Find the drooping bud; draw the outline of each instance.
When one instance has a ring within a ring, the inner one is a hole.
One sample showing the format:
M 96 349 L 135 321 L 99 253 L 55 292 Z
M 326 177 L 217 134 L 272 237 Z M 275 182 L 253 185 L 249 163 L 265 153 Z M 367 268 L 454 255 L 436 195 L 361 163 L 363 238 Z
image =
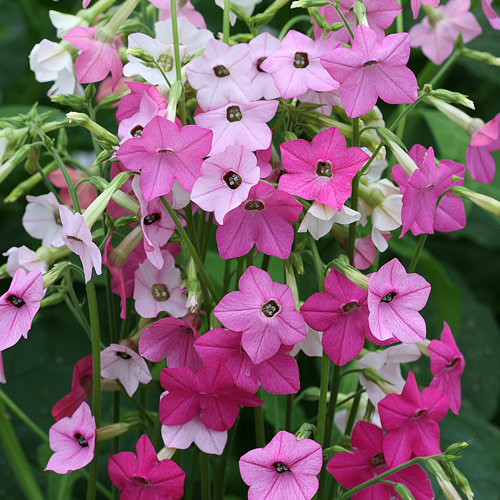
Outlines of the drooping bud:
M 391 149 L 398 162 L 409 176 L 418 168 L 414 161 L 408 154 L 405 150 L 406 149 L 404 145 L 396 135 L 385 127 L 377 127 L 377 132 L 380 137 Z
M 346 255 L 342 255 L 332 261 L 333 267 L 345 275 L 348 279 L 361 288 L 368 291 L 368 277 L 355 268 L 349 264 L 348 258 Z
M 470 109 L 474 110 L 475 106 L 473 101 L 463 94 L 445 89 L 439 89 L 433 90 L 431 84 L 424 84 L 423 90 L 426 95 L 434 97 L 442 101 L 449 103 L 461 105 Z
M 469 200 L 473 202 L 474 204 L 500 218 L 500 201 L 486 195 L 481 194 L 462 186 L 454 186 L 449 190 L 454 194 L 461 197 Z
M 94 134 L 99 143 L 105 147 L 112 148 L 119 146 L 119 140 L 116 136 L 94 121 L 89 118 L 89 116 L 83 113 L 71 112 L 66 114 L 69 121 L 78 125 L 82 126 L 87 129 Z

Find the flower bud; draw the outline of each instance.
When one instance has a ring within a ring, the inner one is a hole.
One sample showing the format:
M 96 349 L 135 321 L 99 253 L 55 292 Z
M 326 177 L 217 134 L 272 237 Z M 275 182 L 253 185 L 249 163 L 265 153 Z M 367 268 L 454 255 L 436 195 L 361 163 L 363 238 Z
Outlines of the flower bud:
M 308 438 L 316 432 L 317 430 L 316 426 L 310 423 L 305 422 L 307 423 L 303 423 L 295 434 L 295 437 L 299 440 L 303 439 Z
M 415 500 L 415 498 L 411 493 L 407 486 L 401 483 L 394 483 L 393 485 L 394 489 L 399 496 L 400 496 L 402 500 Z
M 195 313 L 200 309 L 201 299 L 201 289 L 199 280 L 197 274 L 194 259 L 190 257 L 188 261 L 187 272 L 187 283 L 188 293 L 186 306 L 191 313 Z
M 462 451 L 469 446 L 470 446 L 471 442 L 460 442 L 458 443 L 454 443 L 452 444 L 446 449 L 445 454 L 448 455 L 456 455 Z
M 40 155 L 40 146 L 35 146 L 31 148 L 31 149 L 25 163 L 25 169 L 27 173 L 31 175 L 35 173 L 37 171 L 38 167 L 38 163 Z
M 449 478 L 446 474 L 441 466 L 437 461 L 433 460 L 429 460 L 425 462 L 426 468 L 435 476 L 440 487 L 444 495 L 447 500 L 461 500 L 461 497 L 456 490 L 452 484 Z
M 454 194 L 463 198 L 467 199 L 471 201 L 476 205 L 498 217 L 500 217 L 500 201 L 486 195 L 481 194 L 462 186 L 454 186 L 449 190 Z
M 119 146 L 119 141 L 117 137 L 113 134 L 97 123 L 89 118 L 89 116 L 83 113 L 70 112 L 66 114 L 68 119 L 71 123 L 75 123 L 86 128 L 95 135 L 97 140 L 105 147 L 112 148 Z
M 362 24 L 368 27 L 369 26 L 368 21 L 366 15 L 366 8 L 362 1 L 357 0 L 354 5 L 353 8 L 355 14 L 358 21 L 358 24 Z
M 458 92 L 450 91 L 446 89 L 439 89 L 433 90 L 431 84 L 425 84 L 423 90 L 426 95 L 432 96 L 440 100 L 445 102 L 450 103 L 461 105 L 470 109 L 474 110 L 475 108 L 474 102 L 464 95 Z
M 491 65 L 496 66 L 500 66 L 500 57 L 497 57 L 487 52 L 472 50 L 465 47 L 460 49 L 460 55 L 462 58 L 476 61 L 485 63 Z
M 405 150 L 405 146 L 396 135 L 385 127 L 377 127 L 377 132 L 380 137 L 391 149 L 398 162 L 409 176 L 418 168 L 415 163 Z
M 368 291 L 368 277 L 355 268 L 349 264 L 347 256 L 342 255 L 332 261 L 333 267 L 345 275 L 348 279 L 361 288 Z
M 181 99 L 184 88 L 182 82 L 177 81 L 172 84 L 170 89 L 169 102 L 168 100 L 167 113 L 166 117 L 170 122 L 175 122 L 176 114 L 177 107 L 180 99 Z
M 328 0 L 294 0 L 291 5 L 290 8 L 301 8 L 320 7 L 331 4 Z
M 50 307 L 50 306 L 58 304 L 64 301 L 64 297 L 66 296 L 66 292 L 57 292 L 51 294 L 46 297 L 44 297 L 40 303 L 40 308 L 46 307 Z
M 153 56 L 142 49 L 136 47 L 132 47 L 127 49 L 127 54 L 140 60 L 147 66 L 150 67 L 155 67 L 155 61 Z
M 135 214 L 139 211 L 139 205 L 137 201 L 133 198 L 122 191 L 118 190 L 114 190 L 110 198 L 123 208 Z M 104 191 L 110 184 L 106 180 L 101 177 L 93 176 L 88 179 L 94 186 L 100 190 Z
M 159 461 L 171 459 L 177 450 L 176 448 L 172 448 L 164 447 L 157 453 L 157 457 Z
M 466 496 L 468 500 L 473 500 L 474 494 L 471 489 L 470 484 L 466 477 L 458 470 L 452 461 L 446 460 L 440 460 L 441 465 L 448 475 L 458 486 L 461 490 Z M 468 443 L 458 443 L 461 444 L 466 444 L 468 447 Z
M 120 422 L 116 423 L 103 427 L 97 429 L 96 434 L 97 441 L 102 441 L 111 439 L 119 436 L 125 433 L 132 428 L 136 426 L 140 425 L 141 421 L 139 419 L 135 419 L 128 422 Z
M 60 262 L 56 264 L 50 269 L 45 273 L 43 275 L 43 282 L 44 290 L 50 286 L 60 279 L 65 272 L 69 264 L 70 264 L 69 261 Z
M 49 96 L 51 102 L 56 103 L 60 105 L 69 107 L 73 109 L 86 109 L 86 101 L 85 97 L 77 95 L 67 94 L 69 95 L 61 94 L 54 94 Z
M 320 393 L 320 389 L 317 387 L 309 387 L 304 390 L 303 390 L 301 394 L 302 398 L 306 401 L 310 401 L 314 402 L 319 401 Z
M 308 13 L 311 17 L 316 25 L 322 29 L 323 30 L 329 30 L 330 27 L 324 16 L 322 15 L 316 7 L 309 7 L 308 9 Z M 297 2 L 293 2 L 291 7 L 294 8 L 294 4 L 299 3 Z

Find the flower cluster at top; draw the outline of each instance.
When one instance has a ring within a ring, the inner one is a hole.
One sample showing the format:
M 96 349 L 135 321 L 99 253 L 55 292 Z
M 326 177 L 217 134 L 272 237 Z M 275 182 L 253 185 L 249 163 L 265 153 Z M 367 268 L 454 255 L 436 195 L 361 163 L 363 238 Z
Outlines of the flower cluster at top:
M 457 415 L 461 406 L 460 378 L 466 363 L 446 322 L 440 340 L 428 341 L 426 323 L 420 311 L 426 306 L 432 287 L 423 276 L 413 272 L 419 253 L 408 269 L 396 258 L 377 265 L 393 238 L 456 231 L 467 225 L 463 197 L 499 215 L 498 202 L 463 187 L 465 176 L 490 184 L 496 171 L 490 152 L 500 149 L 500 115 L 485 124 L 454 107 L 467 101 L 463 95 L 429 87 L 421 90 L 408 64 L 411 47 L 421 47 L 425 56 L 438 65 L 452 54 L 457 36 L 465 44 L 482 32 L 466 0 L 411 0 L 411 13 L 416 19 L 422 6 L 424 18 L 407 32 L 386 33 L 402 10 L 398 0 L 337 1 L 299 0 L 313 18 L 308 35 L 291 28 L 282 34 L 256 30 L 287 3 L 279 0 L 252 18 L 256 0 L 225 2 L 223 37 L 216 39 L 190 1 L 144 0 L 143 11 L 131 0 L 107 12 L 113 2 L 85 0 L 77 17 L 52 12 L 60 43 L 43 40 L 32 49 L 29 60 L 38 82 L 54 81 L 49 93 L 55 102 L 92 113 L 68 112 L 69 121 L 91 131 L 97 156 L 88 167 L 64 159 L 47 139 L 51 122 L 40 120 L 33 129 L 55 162 L 43 175 L 50 193 L 28 197 L 22 227 L 42 244 L 36 252 L 24 247 L 7 249 L 5 270 L 14 280 L 0 300 L 0 352 L 28 336 L 34 316 L 70 266 L 79 270 L 92 302 L 93 277 L 107 270 L 110 291 L 119 296 L 124 336 L 112 339 L 75 363 L 71 391 L 53 406 L 54 423 L 49 434 L 52 455 L 46 468 L 65 475 L 92 462 L 101 435 L 124 432 L 138 423 L 112 422 L 113 431 L 101 426 L 96 411 L 96 380 L 133 398 L 139 386 L 155 381 L 164 390 L 156 404 L 163 446 L 183 451 L 194 443 L 204 454 L 223 455 L 241 407 L 261 407 L 264 393 L 294 395 L 301 389 L 298 351 L 330 361 L 338 368 L 352 362 L 358 372 L 365 415 L 335 416 L 336 426 L 351 437 L 351 451 L 337 452 L 324 467 L 346 491 L 419 457 L 442 456 L 439 424 L 449 409 Z M 284 430 L 239 458 L 240 471 L 250 499 L 310 499 L 317 493 L 324 452 L 331 444 L 333 413 L 325 424 L 326 386 L 323 380 L 316 433 L 298 431 L 298 437 Z M 182 498 L 185 474 L 176 463 L 156 454 L 150 428 L 137 440 L 136 453 L 124 450 L 109 457 L 108 470 L 111 481 L 126 498 Z M 394 105 L 428 104 L 464 127 L 472 137 L 464 164 L 436 157 L 434 149 L 417 143 L 406 151 L 376 104 Z M 353 493 L 355 499 L 434 498 L 430 480 L 422 467 L 413 462 Z M 431 385 L 420 391 L 412 370 L 404 381 L 399 363 L 415 361 L 423 353 L 430 357 Z M 316 271 L 319 291 L 302 297 L 295 276 L 304 272 L 304 260 Z M 95 118 L 97 110 L 117 104 L 116 134 L 103 128 Z M 228 36 L 235 15 L 249 25 L 249 36 Z M 316 241 L 328 241 L 337 256 L 325 266 Z M 488 0 L 482 7 L 495 30 L 500 23 Z M 394 166 L 387 173 L 386 146 L 393 152 Z M 96 107 L 92 105 L 96 82 L 100 82 Z M 223 276 L 211 270 L 222 259 Z M 339 385 L 329 393 L 334 408 Z M 273 272 L 270 257 L 286 278 Z M 78 310 L 78 301 L 69 296 L 68 302 Z M 14 145 L 0 142 L 0 151 Z M 86 402 L 93 393 L 93 410 Z

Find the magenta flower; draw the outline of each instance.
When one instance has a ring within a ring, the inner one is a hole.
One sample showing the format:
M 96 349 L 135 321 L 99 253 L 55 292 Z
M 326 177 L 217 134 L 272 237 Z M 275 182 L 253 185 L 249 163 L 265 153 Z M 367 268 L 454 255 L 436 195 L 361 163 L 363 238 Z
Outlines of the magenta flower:
M 185 473 L 173 460 L 159 460 L 152 444 L 148 437 L 144 433 L 136 443 L 136 455 L 132 452 L 120 452 L 111 456 L 108 463 L 108 471 L 111 481 L 121 492 L 120 500 L 147 499 L 180 499 L 183 495 Z
M 495 11 L 492 6 L 493 0 L 481 0 L 481 4 L 483 9 L 483 11 L 491 26 L 493 28 L 500 31 L 500 18 Z
M 385 458 L 391 468 L 409 460 L 414 456 L 426 456 L 441 453 L 439 441 L 440 435 L 438 422 L 442 420 L 448 411 L 448 399 L 445 393 L 438 389 L 427 387 L 421 393 L 418 389 L 414 374 L 410 370 L 406 384 L 401 395 L 395 394 L 388 395 L 379 403 L 378 407 L 382 425 L 387 432 L 384 438 L 383 447 Z
M 273 75 L 275 85 L 279 89 L 282 98 L 286 99 L 302 95 L 309 89 L 319 91 L 329 91 L 339 87 L 338 81 L 326 71 L 319 59 L 338 46 L 338 42 L 327 39 L 313 40 L 307 36 L 295 30 L 290 30 L 282 40 L 280 48 L 270 55 L 261 63 L 260 69 Z
M 116 154 L 127 170 L 141 170 L 140 185 L 144 198 L 148 201 L 160 196 L 167 194 L 171 191 L 175 178 L 184 189 L 191 191 L 193 185 L 199 174 L 199 170 L 203 160 L 210 150 L 212 138 L 212 131 L 193 125 L 189 125 L 182 127 L 160 116 L 156 116 L 144 127 L 141 136 L 130 138 L 121 145 Z
M 237 386 L 252 393 L 256 392 L 260 384 L 263 389 L 273 394 L 296 394 L 300 388 L 298 365 L 294 358 L 286 352 L 290 349 L 283 345 L 274 356 L 258 364 L 253 363 L 246 352 L 242 349 L 241 342 L 242 333 L 218 328 L 207 332 L 195 341 L 195 348 L 205 363 L 211 362 L 224 364 L 233 377 Z
M 221 107 L 195 115 L 194 119 L 196 124 L 209 129 L 213 130 L 213 141 L 210 156 L 224 151 L 229 146 L 241 145 L 252 151 L 267 149 L 271 145 L 272 132 L 267 123 L 274 117 L 279 103 L 277 100 L 267 101 L 262 100 L 251 102 L 233 99 Z
M 413 17 L 413 19 L 416 19 L 417 17 L 422 3 L 429 6 L 433 7 L 437 7 L 439 5 L 440 1 L 441 0 L 411 0 L 411 6 Z
M 168 368 L 179 367 L 186 367 L 194 371 L 200 368 L 203 364 L 197 352 L 194 347 L 195 342 L 200 336 L 197 330 L 189 323 L 182 319 L 167 317 L 169 318 L 163 318 L 152 324 L 142 331 L 139 341 L 139 354 L 149 360 L 155 362 L 159 362 L 166 358 Z
M 426 322 L 418 312 L 424 307 L 429 297 L 431 286 L 424 278 L 415 273 L 407 274 L 401 263 L 397 259 L 393 259 L 369 276 L 368 291 L 369 324 L 371 332 L 376 339 L 383 341 L 393 337 L 405 343 L 412 343 L 422 341 L 426 336 Z
M 480 182 L 490 184 L 493 180 L 495 175 L 496 169 L 495 161 L 491 155 L 492 152 L 500 150 L 500 136 L 499 132 L 500 118 L 500 114 L 497 114 L 493 119 L 488 122 L 478 131 L 473 135 L 466 153 L 466 164 L 472 178 Z
M 417 99 L 417 82 L 414 74 L 406 66 L 410 53 L 410 45 L 408 33 L 398 33 L 389 35 L 383 39 L 379 39 L 374 31 L 363 25 L 359 25 L 356 30 L 352 48 L 338 48 L 323 56 L 321 61 L 325 68 L 337 79 L 341 82 L 340 97 L 347 115 L 352 118 L 357 117 L 366 113 L 375 106 L 378 97 L 389 104 L 412 103 Z
M 216 235 L 219 252 L 223 259 L 238 257 L 245 255 L 255 246 L 258 251 L 284 259 L 289 257 L 294 237 L 294 231 L 292 223 L 297 221 L 302 210 L 302 205 L 292 196 L 285 192 L 277 190 L 267 183 L 261 182 L 251 188 L 247 199 L 238 207 L 227 213 L 224 219 L 224 224 L 218 227 Z
M 281 144 L 282 163 L 286 173 L 279 178 L 279 189 L 304 198 L 328 205 L 339 211 L 351 193 L 351 181 L 362 166 L 370 157 L 358 147 L 347 148 L 345 139 L 337 128 L 329 128 L 318 133 L 310 143 L 302 139 L 291 140 Z
M 73 202 L 65 179 L 60 168 L 48 174 L 47 176 L 50 181 L 55 187 L 59 188 L 59 196 L 63 204 L 73 208 Z M 83 210 L 87 208 L 97 196 L 95 187 L 89 182 L 82 182 L 76 189 L 80 207 Z M 83 171 L 71 168 L 72 167 L 66 167 L 73 186 L 75 186 L 88 177 Z M 56 246 L 53 243 L 52 246 Z
M 382 429 L 369 422 L 359 421 L 354 427 L 351 439 L 352 451 L 348 453 L 337 453 L 328 463 L 326 468 L 344 488 L 352 488 L 385 472 L 390 468 L 386 463 L 383 450 L 383 442 L 384 434 Z M 385 480 L 401 483 L 408 487 L 415 500 L 430 500 L 434 498 L 432 487 L 429 478 L 422 468 L 417 465 L 413 465 L 388 476 Z M 352 500 L 390 500 L 398 497 L 392 485 L 388 484 L 377 483 L 353 495 Z
M 243 480 L 249 486 L 248 499 L 253 500 L 267 499 L 272 500 L 286 499 L 303 500 L 311 500 L 318 488 L 318 481 L 317 477 L 322 467 L 322 450 L 320 445 L 311 439 L 298 439 L 291 433 L 284 431 L 279 431 L 265 447 L 252 450 L 243 455 L 239 461 L 240 472 Z
M 62 205 L 59 208 L 59 215 L 63 227 L 62 238 L 64 242 L 72 252 L 76 253 L 80 258 L 83 266 L 86 283 L 92 278 L 92 270 L 95 269 L 96 274 L 100 275 L 102 271 L 102 258 L 98 247 L 92 240 L 92 234 L 84 218 L 81 213 L 73 213 L 66 206 Z
M 65 474 L 81 468 L 90 463 L 93 459 L 96 434 L 96 429 L 95 418 L 92 416 L 90 406 L 84 401 L 71 417 L 65 417 L 53 424 L 49 430 L 49 441 L 50 447 L 54 454 L 50 457 L 45 470 L 51 470 L 59 474 Z
M 441 341 L 435 339 L 431 341 L 428 347 L 430 356 L 430 362 L 431 372 L 434 376 L 430 386 L 442 390 L 448 397 L 450 410 L 458 416 L 461 405 L 461 387 L 460 378 L 463 373 L 465 366 L 465 361 L 464 357 L 458 348 L 450 328 L 445 321 L 441 336 Z
M 237 416 L 240 405 L 253 407 L 261 405 L 262 401 L 251 393 L 236 386 L 233 378 L 229 372 L 223 365 L 212 363 L 204 365 L 196 373 L 185 367 L 167 368 L 161 370 L 161 385 L 169 393 L 161 398 L 159 410 L 160 420 L 164 425 L 178 425 L 187 423 L 197 415 L 208 428 L 218 431 L 225 431 L 232 427 Z
M 366 335 L 369 330 L 368 321 L 367 292 L 357 286 L 337 270 L 332 269 L 324 282 L 325 292 L 316 293 L 309 297 L 301 308 L 301 312 L 308 325 L 316 330 L 323 331 L 322 343 L 326 354 L 336 365 L 343 365 L 356 357 L 364 346 Z
M 196 180 L 191 193 L 191 200 L 205 210 L 214 212 L 215 219 L 219 224 L 223 224 L 224 218 L 227 213 L 240 205 L 248 196 L 251 187 L 259 181 L 260 172 L 255 155 L 242 146 L 229 146 L 224 152 L 212 156 L 203 162 L 201 169 L 201 176 Z
M 292 345 L 306 338 L 306 325 L 302 316 L 297 310 L 290 288 L 286 285 L 273 282 L 268 273 L 254 266 L 250 266 L 239 280 L 239 291 L 233 291 L 224 296 L 214 310 L 214 314 L 222 323 L 228 329 L 242 332 L 242 346 L 253 363 L 257 364 L 270 358 L 279 351 L 281 344 Z
M 433 234 L 435 229 L 444 232 L 454 231 L 463 228 L 466 222 L 464 205 L 459 197 L 447 192 L 452 186 L 463 184 L 463 180 L 459 181 L 453 181 L 452 176 L 457 176 L 463 179 L 465 172 L 465 166 L 450 160 L 441 160 L 438 166 L 436 165 L 433 148 L 426 149 L 422 146 L 417 144 L 412 147 L 408 154 L 415 162 L 418 167 L 410 177 L 400 164 L 394 165 L 392 173 L 393 179 L 398 183 L 403 195 L 402 202 L 402 228 L 400 238 L 409 230 L 415 235 L 424 233 Z
M 87 28 L 80 26 L 76 26 L 67 33 L 62 38 L 81 50 L 75 62 L 75 68 L 78 81 L 82 83 L 98 82 L 103 80 L 111 70 L 113 86 L 114 89 L 121 78 L 123 66 L 118 51 L 120 40 L 117 36 L 112 43 L 107 43 L 100 40 L 98 36 L 98 29 L 91 27 Z
M 41 301 L 43 297 L 43 281 L 41 272 L 37 270 L 27 272 L 20 267 L 16 272 L 8 290 L 0 297 L 0 352 L 14 345 L 20 340 L 21 336 L 27 338 L 34 316 L 39 309 Z

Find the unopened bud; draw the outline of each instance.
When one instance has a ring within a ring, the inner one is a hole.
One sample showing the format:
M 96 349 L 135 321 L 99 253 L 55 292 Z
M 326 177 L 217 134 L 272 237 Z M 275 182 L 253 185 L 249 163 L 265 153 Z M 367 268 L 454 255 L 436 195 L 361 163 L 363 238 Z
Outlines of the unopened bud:
M 133 198 L 120 190 L 116 190 L 111 194 L 111 199 L 123 208 L 135 214 L 139 211 L 139 203 Z M 88 179 L 92 184 L 100 190 L 103 191 L 111 184 L 101 177 L 93 176 Z
M 184 88 L 182 82 L 176 81 L 171 85 L 170 91 L 166 117 L 170 122 L 175 122 L 176 114 L 177 107 L 182 95 Z
M 101 108 L 106 108 L 111 107 L 118 103 L 122 98 L 125 94 L 126 95 L 130 93 L 130 91 L 124 91 L 124 92 L 116 94 L 114 94 L 106 96 L 99 100 L 98 106 Z
M 435 476 L 442 491 L 444 495 L 447 500 L 461 500 L 460 496 L 454 487 L 449 478 L 441 466 L 437 461 L 433 460 L 429 460 L 425 462 L 425 467 Z
M 301 394 L 302 398 L 306 401 L 313 401 L 311 402 L 319 401 L 320 395 L 320 389 L 317 387 L 307 387 Z
M 328 30 L 329 28 L 329 24 L 328 22 L 318 9 L 318 8 L 314 7 L 310 7 L 309 9 L 308 7 L 308 13 L 311 17 L 316 25 L 323 30 Z M 292 6 L 293 8 L 293 3 Z
M 301 8 L 320 7 L 331 4 L 328 0 L 295 0 L 297 1 L 293 1 L 290 8 Z
M 303 439 L 308 438 L 314 434 L 317 430 L 316 426 L 310 423 L 303 423 L 295 434 L 295 437 L 299 440 Z
M 427 357 L 430 357 L 428 346 L 430 343 L 431 342 L 427 339 L 424 340 L 415 344 L 418 349 L 420 353 Z
M 96 90 L 95 85 L 94 83 L 88 83 L 85 88 L 85 99 L 90 102 L 94 98 L 96 94 Z
M 493 55 L 487 52 L 472 50 L 465 47 L 460 49 L 460 57 L 465 59 L 472 60 L 485 63 L 491 65 L 496 66 L 500 66 L 500 58 Z
M 302 257 L 302 254 L 298 252 L 292 252 L 290 256 L 290 259 L 297 273 L 297 274 L 302 275 L 304 274 L 304 265 Z
M 69 261 L 63 261 L 65 262 L 60 262 L 56 264 L 50 269 L 45 273 L 43 275 L 43 285 L 45 289 L 53 284 L 60 279 L 65 272 L 68 267 L 70 263 Z
M 401 500 L 415 500 L 415 498 L 412 494 L 408 488 L 408 487 L 401 483 L 394 483 L 393 485 L 394 489 L 396 492 L 401 498 Z
M 132 428 L 137 426 L 141 424 L 141 421 L 139 419 L 135 419 L 128 422 L 120 422 L 116 423 L 103 427 L 97 429 L 96 434 L 96 438 L 98 442 L 102 441 L 112 439 L 121 435 L 125 433 Z
M 369 26 L 368 21 L 366 15 L 366 8 L 362 1 L 358 0 L 354 3 L 353 9 L 355 14 L 358 21 L 358 24 L 362 24 L 366 26 Z
M 452 461 L 444 460 L 440 460 L 441 465 L 451 479 L 457 484 L 460 489 L 466 496 L 468 500 L 473 500 L 474 494 L 471 489 L 469 482 L 462 472 L 458 470 Z
M 439 89 L 433 90 L 431 84 L 425 84 L 423 90 L 426 95 L 432 96 L 442 101 L 449 103 L 461 105 L 470 109 L 474 110 L 475 106 L 473 101 L 463 94 L 456 92 L 450 91 L 446 89 Z
M 418 168 L 414 161 L 408 154 L 405 150 L 406 149 L 404 145 L 398 137 L 391 131 L 384 127 L 377 127 L 377 133 L 379 136 L 391 149 L 398 162 L 409 176 Z
M 349 264 L 347 256 L 342 255 L 332 261 L 333 267 L 345 275 L 348 279 L 361 288 L 368 291 L 368 277 L 355 268 Z
M 471 442 L 471 441 L 467 442 L 452 443 L 446 450 L 445 453 L 447 455 L 456 455 L 462 451 L 469 446 L 470 446 Z
M 87 105 L 85 97 L 76 95 L 71 95 L 55 94 L 50 96 L 50 100 L 54 103 L 56 103 L 60 105 L 69 107 L 73 109 L 85 109 Z
M 172 448 L 164 447 L 157 453 L 157 457 L 159 461 L 171 459 L 177 450 L 176 448 Z
M 453 122 L 465 130 L 471 136 L 485 124 L 480 119 L 471 117 L 454 106 L 434 96 L 428 96 L 424 98 L 426 102 L 432 105 Z
M 40 154 L 40 146 L 33 146 L 30 151 L 27 159 L 25 163 L 25 169 L 27 173 L 31 175 L 35 173 L 38 169 L 38 165 Z
M 0 166 L 0 183 L 7 178 L 10 174 L 22 161 L 26 160 L 33 145 L 27 144 L 20 148 L 5 162 Z
M 132 47 L 127 49 L 127 55 L 129 55 L 138 59 L 144 63 L 148 66 L 155 65 L 155 60 L 153 56 L 152 55 L 137 47 Z
M 58 304 L 62 302 L 67 294 L 65 293 L 67 292 L 57 292 L 49 295 L 45 297 L 41 300 L 40 305 L 41 308 L 46 307 L 50 307 L 50 306 Z
M 283 138 L 285 142 L 288 141 L 295 140 L 297 139 L 297 135 L 294 133 L 290 131 L 285 131 L 283 135 Z
M 83 113 L 71 112 L 66 114 L 67 118 L 71 123 L 75 123 L 87 129 L 94 134 L 98 142 L 102 143 L 105 148 L 107 146 L 111 148 L 119 146 L 119 141 L 117 137 L 113 134 L 97 123 L 89 118 L 89 116 Z
M 188 261 L 187 272 L 187 283 L 188 293 L 186 306 L 191 313 L 195 313 L 200 309 L 201 299 L 201 289 L 199 280 L 197 274 L 194 259 L 190 257 Z
M 461 197 L 469 200 L 473 202 L 474 204 L 500 218 L 500 201 L 486 195 L 481 194 L 471 190 L 462 186 L 454 186 L 449 190 L 454 194 Z

